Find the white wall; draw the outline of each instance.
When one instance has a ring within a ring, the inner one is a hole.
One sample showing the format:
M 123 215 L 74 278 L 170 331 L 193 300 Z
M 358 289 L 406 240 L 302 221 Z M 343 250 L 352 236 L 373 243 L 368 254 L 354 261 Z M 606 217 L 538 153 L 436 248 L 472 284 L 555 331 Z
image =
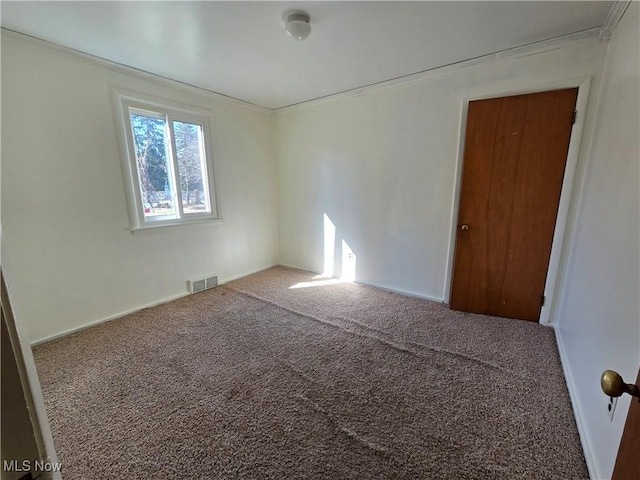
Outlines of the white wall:
M 588 42 L 427 76 L 422 80 L 336 101 L 279 112 L 274 123 L 269 113 L 253 110 L 144 79 L 2 35 L 2 260 L 17 318 L 27 324 L 32 342 L 185 293 L 186 278 L 217 271 L 223 281 L 278 262 L 317 271 L 324 270 L 323 217 L 326 213 L 336 227 L 335 273 L 340 274 L 341 240 L 345 240 L 357 256 L 356 280 L 439 299 L 446 297 L 463 107 L 467 99 L 531 91 L 593 76 L 574 198 L 570 218 L 573 234 L 565 246 L 569 263 L 563 274 L 562 303 L 556 316 L 563 358 L 591 465 L 599 479 L 610 474 L 629 399 L 620 400 L 615 421 L 607 424 L 604 396 L 599 391 L 598 378 L 603 368 L 617 368 L 629 381 L 635 378 L 639 361 L 638 200 L 638 3 L 633 3 L 609 43 L 598 123 L 593 122 L 606 43 Z M 219 226 L 190 226 L 132 235 L 129 231 L 118 145 L 109 94 L 112 85 L 212 109 L 214 120 L 212 129 L 219 201 L 225 223 Z
M 299 109 L 284 110 L 277 115 L 276 124 L 278 140 L 280 262 L 316 271 L 323 271 L 323 214 L 327 214 L 336 227 L 336 258 L 340 258 L 340 241 L 344 239 L 357 256 L 356 280 L 441 300 L 445 299 L 448 288 L 449 265 L 454 210 L 457 167 L 464 100 L 551 88 L 570 79 L 583 79 L 595 74 L 592 87 L 596 86 L 603 62 L 604 44 L 593 41 L 558 48 L 541 53 L 500 60 L 429 76 L 417 82 L 369 92 L 363 95 Z
M 599 378 L 604 369 L 616 369 L 627 382 L 634 382 L 640 365 L 640 310 L 638 297 L 640 290 L 639 186 L 640 168 L 640 67 L 639 4 L 633 1 L 613 34 L 608 46 L 598 110 L 579 211 L 570 251 L 566 282 L 559 311 L 558 340 L 563 352 L 564 365 L 576 412 L 593 459 L 593 477 L 605 479 L 611 475 L 630 400 L 627 394 L 619 400 L 613 422 L 609 421 L 606 411 L 607 398 L 600 389 Z
M 277 196 L 271 113 L 243 107 L 129 74 L 3 34 L 2 43 L 2 261 L 17 319 L 27 324 L 31 342 L 186 293 L 186 279 L 217 271 L 222 281 L 268 267 L 277 262 Z M 213 113 L 212 136 L 218 200 L 225 224 L 214 226 L 186 226 L 134 234 L 130 233 L 120 158 L 110 95 L 112 85 L 210 109 Z

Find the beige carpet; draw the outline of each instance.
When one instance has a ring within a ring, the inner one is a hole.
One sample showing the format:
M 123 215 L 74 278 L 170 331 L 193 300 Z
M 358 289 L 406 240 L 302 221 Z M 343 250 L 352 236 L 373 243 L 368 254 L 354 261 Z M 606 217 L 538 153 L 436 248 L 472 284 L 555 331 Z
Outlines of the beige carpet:
M 277 267 L 211 290 L 137 313 L 37 347 L 34 353 L 65 479 L 163 478 L 238 479 L 582 479 L 588 476 L 561 369 L 552 330 L 533 323 L 453 312 L 443 305 L 356 284 L 326 284 L 307 272 Z

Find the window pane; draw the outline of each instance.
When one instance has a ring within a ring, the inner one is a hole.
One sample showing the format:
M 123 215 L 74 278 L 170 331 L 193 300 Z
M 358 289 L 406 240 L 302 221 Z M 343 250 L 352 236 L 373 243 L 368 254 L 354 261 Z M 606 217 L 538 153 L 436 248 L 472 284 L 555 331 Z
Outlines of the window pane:
M 208 196 L 205 157 L 202 127 L 203 126 L 174 120 L 173 125 L 175 139 L 176 157 L 182 195 L 182 206 L 184 214 L 201 213 L 210 213 L 211 209 Z
M 137 167 L 145 219 L 161 218 L 169 216 L 175 216 L 175 205 L 173 205 L 174 191 L 171 172 L 171 167 L 167 153 L 166 124 L 164 119 L 131 113 L 130 117 L 134 140 Z

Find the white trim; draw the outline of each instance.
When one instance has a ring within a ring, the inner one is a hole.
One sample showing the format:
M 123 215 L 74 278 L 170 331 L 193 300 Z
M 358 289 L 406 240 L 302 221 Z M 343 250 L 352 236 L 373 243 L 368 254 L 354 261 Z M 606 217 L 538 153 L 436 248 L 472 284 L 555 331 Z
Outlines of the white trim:
M 127 100 L 136 108 L 144 110 L 150 106 L 162 109 L 170 109 L 187 115 L 204 116 L 212 116 L 211 109 L 204 108 L 194 104 L 183 102 L 173 100 L 130 89 L 114 86 L 110 87 L 111 94 L 123 99 Z
M 220 281 L 219 282 L 219 286 L 241 278 L 261 272 L 280 265 L 279 263 L 274 263 L 267 266 L 256 269 L 251 270 L 231 277 L 227 277 Z
M 54 464 L 59 462 L 41 387 L 35 362 L 28 338 L 28 330 L 24 324 L 14 316 L 7 284 L 3 281 L 2 297 L 0 301 L 8 330 L 9 340 L 13 346 L 20 380 L 25 390 L 25 395 L 31 398 L 25 398 L 27 408 L 34 408 L 29 413 L 34 430 L 35 438 L 40 459 Z M 61 471 L 57 470 L 52 472 L 43 472 L 42 477 L 37 478 L 57 480 L 62 480 Z
M 351 283 L 372 287 L 386 291 L 401 294 L 406 296 L 419 298 L 439 303 L 444 303 L 444 299 L 442 298 L 430 296 L 410 291 L 399 289 L 359 280 L 356 280 Z M 289 264 L 280 263 L 279 266 L 299 270 L 317 275 L 322 275 L 322 273 Z M 341 277 L 334 276 L 333 278 L 339 279 Z
M 580 407 L 580 403 L 578 400 L 578 390 L 567 362 L 567 356 L 562 337 L 560 328 L 555 328 L 556 341 L 562 367 L 577 427 L 590 477 L 593 479 L 597 478 L 598 472 L 596 460 L 586 430 L 586 423 L 584 419 L 584 415 Z
M 598 37 L 600 33 L 600 28 L 594 28 L 583 31 L 493 53 L 447 65 L 437 67 L 424 71 L 368 85 L 283 107 L 272 110 L 277 114 L 287 113 L 324 104 L 338 101 L 393 87 L 437 78 L 454 74 L 464 69 L 483 64 L 489 64 L 501 61 L 511 60 L 527 56 L 539 54 L 562 47 L 591 42 L 598 42 Z
M 572 200 L 579 190 L 574 184 L 580 157 L 580 147 L 585 124 L 586 114 L 591 84 L 591 76 L 560 80 L 549 83 L 526 86 L 513 90 L 492 92 L 479 96 L 462 98 L 461 113 L 461 119 L 456 166 L 456 174 L 454 180 L 448 258 L 444 289 L 445 293 L 444 300 L 447 304 L 450 299 L 455 251 L 455 246 L 463 164 L 465 133 L 468 105 L 470 101 L 514 95 L 535 93 L 564 88 L 579 88 L 576 104 L 577 115 L 576 122 L 573 126 L 571 134 L 553 239 L 552 248 L 544 291 L 546 298 L 545 306 L 541 309 L 539 324 L 552 324 L 556 320 L 552 317 L 553 307 L 559 292 L 560 283 L 558 279 L 561 267 L 566 264 L 565 253 L 563 256 L 563 246 L 566 234 L 569 229 L 569 219 L 570 207 Z
M 447 267 L 445 271 L 445 276 L 443 289 L 444 293 L 444 303 L 449 303 L 451 291 L 457 229 L 457 221 L 458 217 L 462 178 L 462 168 L 464 153 L 469 98 L 463 98 L 461 104 L 461 109 L 460 118 L 461 118 L 457 153 L 456 153 L 454 182 L 453 189 L 453 197 L 451 213 L 451 222 L 449 236 L 449 243 L 447 257 Z
M 274 109 L 260 106 L 243 100 L 162 76 L 112 61 L 6 28 L 1 28 L 3 37 L 18 40 L 71 57 L 89 64 L 101 66 L 115 72 L 127 74 L 173 88 L 258 112 L 280 114 L 346 99 L 399 85 L 407 84 L 449 75 L 472 66 L 491 63 L 507 59 L 515 59 L 556 49 L 560 47 L 588 42 L 601 38 L 607 22 L 600 28 L 595 28 L 489 54 L 447 65 L 437 67 L 424 71 L 359 87 L 342 92 Z M 627 4 L 631 2 L 615 2 L 612 11 L 618 3 Z
M 614 1 L 602 26 L 600 30 L 599 37 L 601 40 L 608 41 L 610 38 L 617 25 L 629 6 L 631 2 L 630 0 L 617 0 Z
M 210 90 L 139 69 L 96 56 L 35 37 L 2 27 L 2 36 L 8 39 L 20 40 L 38 47 L 56 52 L 91 65 L 97 65 L 118 73 L 122 73 L 153 82 L 161 85 L 170 87 L 225 103 L 264 113 L 268 113 L 273 110 L 240 99 Z
M 317 275 L 322 275 L 322 273 L 311 270 L 310 269 L 301 267 L 290 264 L 282 263 L 278 263 L 277 266 L 299 270 Z
M 586 114 L 591 86 L 591 77 L 588 77 L 580 84 L 576 104 L 576 120 L 572 128 L 559 204 L 557 213 L 551 252 L 545 284 L 544 293 L 546 300 L 541 310 L 539 323 L 544 324 L 555 323 L 552 313 L 554 309 L 554 304 L 560 294 L 559 272 L 566 263 L 566 255 L 563 255 L 563 247 L 567 233 L 570 229 L 569 223 L 570 208 L 574 194 L 576 174 L 580 156 L 580 148 L 585 127 Z
M 378 284 L 361 281 L 357 280 L 352 283 L 378 288 L 382 290 L 391 292 L 396 293 L 410 297 L 414 297 L 442 304 L 445 302 L 443 298 L 434 297 L 410 291 L 378 285 Z
M 174 226 L 197 223 L 220 224 L 220 210 L 217 204 L 217 195 L 215 179 L 215 163 L 213 159 L 213 146 L 211 140 L 211 133 L 213 112 L 209 110 L 117 87 L 111 86 L 110 90 L 120 150 L 122 169 L 130 221 L 130 228 L 132 232 L 168 226 Z M 173 187 L 175 209 L 177 213 L 168 218 L 157 217 L 149 219 L 144 214 L 144 206 L 136 160 L 135 147 L 129 114 L 131 109 L 151 112 L 151 117 L 158 113 L 158 118 L 166 119 L 168 140 L 167 155 L 170 165 L 169 180 Z M 203 174 L 203 183 L 207 188 L 206 197 L 209 202 L 210 211 L 196 214 L 184 214 L 181 200 L 182 196 L 178 176 L 177 160 L 174 153 L 175 149 L 173 128 L 172 124 L 174 120 L 190 122 L 201 127 L 205 155 L 204 164 L 206 168 Z
M 56 339 L 82 331 L 107 322 L 121 318 L 144 309 L 170 302 L 189 295 L 189 292 L 179 294 L 169 297 L 128 310 L 100 319 L 89 322 L 80 326 L 71 328 L 58 333 L 40 338 L 31 342 L 32 347 L 55 340 Z
M 85 330 L 104 323 L 124 317 L 142 310 L 167 303 L 191 295 L 187 290 L 186 292 L 178 294 L 159 300 L 122 312 L 97 320 L 85 324 L 78 327 L 71 328 L 59 333 L 51 335 L 35 340 L 29 344 L 33 347 L 69 335 Z M 237 279 L 263 271 L 278 265 L 277 262 L 268 266 L 230 277 L 228 277 L 221 281 L 219 279 L 219 285 L 230 282 Z
M 137 190 L 131 180 L 136 178 L 137 173 L 132 170 L 133 166 L 129 159 L 128 137 L 126 124 L 124 121 L 124 108 L 121 99 L 120 90 L 111 87 L 111 100 L 115 125 L 117 143 L 120 154 L 120 160 L 123 184 L 125 192 L 126 202 L 129 221 L 129 228 L 132 232 L 134 228 L 138 223 L 138 216 L 135 198 L 136 200 Z
M 211 226 L 224 224 L 224 219 L 220 218 L 187 218 L 179 222 L 176 222 L 172 220 L 166 222 L 157 222 L 154 224 L 146 225 L 129 229 L 131 233 L 137 235 L 142 233 L 155 232 L 165 229 L 170 228 L 190 226 Z

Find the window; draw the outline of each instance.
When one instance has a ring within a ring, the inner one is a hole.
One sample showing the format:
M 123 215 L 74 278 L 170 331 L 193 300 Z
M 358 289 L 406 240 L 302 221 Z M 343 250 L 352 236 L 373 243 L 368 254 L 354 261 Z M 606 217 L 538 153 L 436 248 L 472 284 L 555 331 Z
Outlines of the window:
M 118 95 L 124 141 L 125 166 L 132 230 L 168 225 L 199 222 L 217 219 L 209 134 L 209 118 L 205 112 L 187 107 L 143 101 L 124 95 Z

